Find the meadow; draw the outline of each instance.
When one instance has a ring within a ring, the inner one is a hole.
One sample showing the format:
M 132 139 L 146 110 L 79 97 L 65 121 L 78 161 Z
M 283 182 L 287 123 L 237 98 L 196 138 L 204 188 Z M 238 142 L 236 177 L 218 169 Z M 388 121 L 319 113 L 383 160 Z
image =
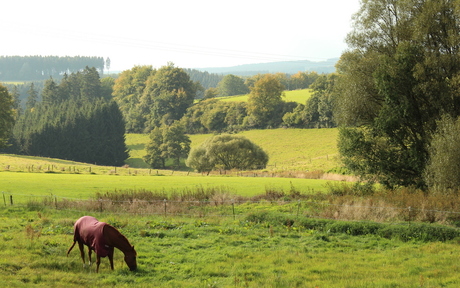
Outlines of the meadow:
M 311 97 L 312 92 L 311 89 L 301 89 L 297 90 L 285 91 L 284 92 L 282 99 L 287 102 L 296 102 L 301 104 L 305 104 L 307 100 Z M 249 94 L 244 94 L 246 95 L 238 95 L 232 96 L 218 97 L 217 99 L 230 102 L 245 102 L 248 100 Z
M 83 267 L 77 247 L 66 258 L 66 252 L 72 243 L 72 223 L 82 215 L 81 211 L 51 209 L 35 207 L 0 207 L 1 220 L 0 227 L 2 256 L 0 260 L 0 284 L 4 287 L 182 287 L 458 287 L 460 283 L 458 258 L 459 254 L 457 238 L 445 241 L 428 241 L 415 238 L 411 240 L 385 237 L 373 234 L 357 235 L 336 229 L 322 229 L 301 218 L 286 225 L 264 217 L 263 213 L 249 213 L 236 218 L 226 217 L 166 217 L 155 215 L 129 215 L 92 212 L 99 220 L 110 223 L 120 230 L 136 248 L 138 255 L 138 271 L 130 272 L 123 260 L 123 254 L 116 249 L 114 258 L 115 270 L 111 272 L 107 259 L 103 257 L 99 273 L 95 274 L 95 266 Z
M 234 171 L 218 171 L 208 176 L 186 170 L 180 171 L 148 169 L 142 159 L 148 135 L 128 134 L 127 141 L 130 151 L 129 165 L 122 167 L 107 167 L 56 159 L 0 154 L 0 191 L 5 200 L 0 203 L 0 285 L 4 287 L 114 287 L 430 287 L 460 287 L 460 267 L 458 263 L 460 238 L 458 211 L 455 199 L 441 200 L 409 190 L 391 195 L 384 192 L 370 196 L 349 188 L 337 188 L 345 182 L 306 178 L 323 175 L 314 171 L 336 170 L 339 166 L 335 143 L 338 129 L 274 129 L 248 131 L 240 133 L 267 151 L 270 157 L 269 165 L 265 170 L 242 175 Z M 95 266 L 83 268 L 77 246 L 67 258 L 66 253 L 72 242 L 73 223 L 80 217 L 89 214 L 115 226 L 136 246 L 139 270 L 130 273 L 119 250 L 115 251 L 115 271 L 110 271 L 107 258 L 103 258 L 99 273 L 95 274 Z M 191 135 L 193 147 L 212 135 Z M 153 197 L 158 200 L 140 200 L 141 196 Z M 9 196 L 13 196 L 14 204 L 9 203 Z M 331 182 L 339 185 L 332 189 Z
M 318 129 L 288 129 L 281 128 L 277 129 L 255 130 L 244 131 L 237 134 L 247 138 L 265 150 L 270 157 L 266 171 L 307 171 L 322 170 L 326 172 L 330 170 L 341 166 L 338 158 L 336 142 L 338 132 L 338 128 Z M 127 134 L 126 142 L 130 151 L 130 158 L 126 161 L 131 167 L 144 168 L 148 168 L 148 165 L 141 159 L 145 154 L 145 145 L 149 140 L 149 136 L 144 134 Z M 197 135 L 189 135 L 192 148 L 200 145 L 208 138 L 214 136 L 211 134 L 199 134 Z

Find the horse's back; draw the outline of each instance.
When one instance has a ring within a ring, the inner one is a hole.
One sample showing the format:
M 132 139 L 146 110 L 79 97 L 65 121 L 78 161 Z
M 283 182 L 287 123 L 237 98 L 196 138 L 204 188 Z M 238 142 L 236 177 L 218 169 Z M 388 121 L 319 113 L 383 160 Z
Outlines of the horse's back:
M 105 244 L 104 235 L 104 228 L 107 224 L 103 222 L 99 222 L 95 217 L 89 216 L 84 216 L 77 220 L 74 226 L 74 240 L 81 242 L 86 245 L 90 247 L 90 249 L 95 250 L 96 254 L 102 257 L 107 256 L 108 250 Z

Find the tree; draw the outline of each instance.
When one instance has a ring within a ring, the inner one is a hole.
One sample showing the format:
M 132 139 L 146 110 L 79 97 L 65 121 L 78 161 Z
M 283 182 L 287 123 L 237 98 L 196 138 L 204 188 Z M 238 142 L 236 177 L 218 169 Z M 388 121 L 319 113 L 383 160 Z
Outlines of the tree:
M 0 84 L 0 148 L 3 148 L 7 146 L 7 142 L 11 134 L 14 125 L 15 119 L 14 107 L 14 103 L 12 95 L 8 92 L 7 88 Z
M 128 133 L 141 133 L 145 130 L 146 118 L 146 114 L 149 114 L 149 108 L 151 103 L 147 104 L 144 110 L 142 110 L 143 106 L 139 104 L 145 88 L 147 79 L 157 71 L 150 66 L 136 66 L 131 69 L 123 71 L 115 81 L 113 88 L 113 98 L 118 104 L 122 112 L 126 122 L 126 129 Z
M 350 127 L 341 129 L 338 144 L 342 159 L 349 168 L 365 178 L 377 180 L 389 187 L 413 185 L 424 188 L 423 174 L 428 157 L 427 150 L 432 136 L 436 129 L 438 120 L 445 114 L 455 118 L 460 114 L 460 19 L 458 1 L 416 0 L 399 1 L 391 0 L 363 0 L 360 11 L 354 16 L 353 31 L 346 37 L 350 50 L 342 55 L 337 67 L 340 74 L 338 86 L 341 96 L 336 99 L 336 115 L 339 122 Z
M 236 169 L 244 170 L 249 169 L 261 169 L 265 168 L 268 162 L 268 155 L 257 145 L 246 138 L 227 134 L 214 136 L 208 139 L 201 145 L 191 151 L 186 163 L 189 167 L 193 168 L 199 172 L 208 172 L 214 169 L 223 169 L 227 170 Z
M 251 120 L 252 126 L 261 127 L 274 127 L 280 124 L 282 117 L 279 112 L 283 105 L 282 97 L 284 88 L 276 76 L 272 74 L 265 74 L 264 76 L 255 82 L 254 87 L 251 88 L 251 92 L 248 101 L 248 114 Z
M 446 116 L 438 122 L 438 127 L 436 133 L 435 133 L 428 149 L 429 156 L 429 160 L 424 174 L 424 178 L 429 188 L 440 193 L 458 193 L 460 186 L 460 178 L 458 177 L 460 174 L 460 152 L 460 118 L 454 119 L 450 117 Z
M 172 159 L 175 167 L 180 167 L 180 158 L 186 158 L 190 150 L 190 144 L 191 142 L 189 138 L 185 133 L 185 129 L 183 125 L 182 126 L 178 120 L 169 126 L 167 124 L 160 127 L 155 127 L 150 134 L 150 142 L 147 144 L 146 149 L 147 154 L 143 158 L 145 162 L 149 164 L 153 168 L 165 168 L 167 159 Z
M 232 96 L 236 95 L 247 94 L 249 91 L 248 87 L 245 85 L 244 80 L 240 77 L 236 76 L 232 74 L 228 74 L 219 82 L 217 87 L 219 95 L 220 96 Z
M 35 88 L 34 83 L 32 82 L 28 91 L 28 96 L 26 104 L 26 109 L 29 110 L 33 109 L 35 106 L 38 100 L 38 93 Z
M 185 113 L 188 107 L 192 105 L 196 95 L 197 90 L 197 86 L 183 69 L 175 67 L 173 63 L 168 63 L 168 65 L 162 67 L 147 79 L 146 85 L 139 103 L 141 112 L 149 114 L 145 127 L 148 132 L 155 127 L 165 124 L 169 125 L 176 120 L 179 120 Z
M 60 98 L 58 86 L 55 81 L 51 78 L 45 82 L 44 87 L 41 93 L 42 97 L 42 103 L 49 106 L 50 105 L 58 103 L 58 102 L 62 100 Z

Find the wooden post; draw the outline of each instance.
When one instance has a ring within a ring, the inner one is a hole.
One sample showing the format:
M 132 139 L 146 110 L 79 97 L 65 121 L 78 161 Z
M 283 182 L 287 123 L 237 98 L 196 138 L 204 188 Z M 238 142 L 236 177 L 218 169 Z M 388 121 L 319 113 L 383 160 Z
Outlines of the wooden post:
M 167 201 L 168 200 L 164 199 L 164 214 L 165 218 L 167 214 Z
M 232 199 L 232 206 L 233 218 L 235 221 L 235 210 L 234 203 L 234 199 Z
M 12 206 L 13 204 L 13 197 L 14 196 L 10 195 L 10 202 Z
M 5 207 L 7 204 L 6 203 L 5 192 L 2 192 L 3 196 L 4 203 Z

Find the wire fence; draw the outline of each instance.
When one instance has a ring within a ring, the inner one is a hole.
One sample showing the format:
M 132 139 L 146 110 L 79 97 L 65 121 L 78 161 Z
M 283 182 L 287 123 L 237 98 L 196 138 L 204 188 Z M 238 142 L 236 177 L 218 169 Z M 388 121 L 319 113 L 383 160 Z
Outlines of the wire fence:
M 341 204 L 324 201 L 299 199 L 295 200 L 280 199 L 270 200 L 231 199 L 227 197 L 199 200 L 151 199 L 147 200 L 139 199 L 117 200 L 111 199 L 84 199 L 65 197 L 54 195 L 35 195 L 19 194 L 2 192 L 4 206 L 20 206 L 32 208 L 46 207 L 55 209 L 89 213 L 90 212 L 107 212 L 116 214 L 137 215 L 148 215 L 188 217 L 230 217 L 234 219 L 254 212 L 267 210 L 271 207 L 278 206 L 275 210 L 279 213 L 296 218 L 301 217 L 308 217 L 324 219 L 349 220 L 365 220 L 383 222 L 416 221 L 446 223 L 454 221 L 460 221 L 460 211 L 420 207 L 397 207 L 385 205 L 378 205 L 379 203 L 364 203 Z M 22 199 L 16 203 L 15 198 Z

